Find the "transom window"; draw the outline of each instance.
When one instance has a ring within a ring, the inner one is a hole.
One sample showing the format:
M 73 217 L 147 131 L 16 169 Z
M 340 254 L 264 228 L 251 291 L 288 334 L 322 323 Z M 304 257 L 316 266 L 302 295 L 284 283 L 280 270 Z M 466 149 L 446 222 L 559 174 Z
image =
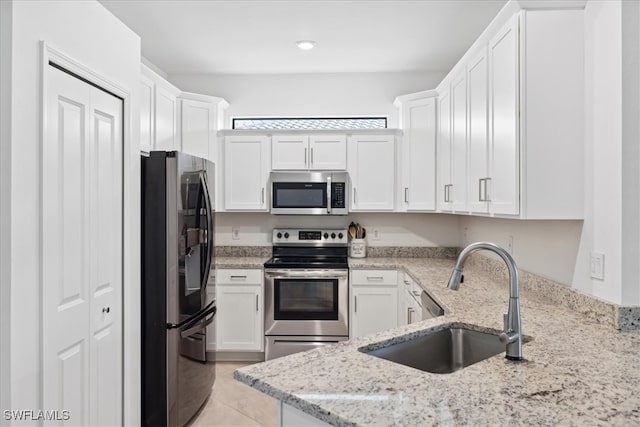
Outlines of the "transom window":
M 232 129 L 257 130 L 264 130 L 275 129 L 279 130 L 286 129 L 311 130 L 334 130 L 357 129 L 382 129 L 387 128 L 387 119 L 384 117 L 356 117 L 352 118 L 345 117 L 341 118 L 233 118 L 232 123 Z

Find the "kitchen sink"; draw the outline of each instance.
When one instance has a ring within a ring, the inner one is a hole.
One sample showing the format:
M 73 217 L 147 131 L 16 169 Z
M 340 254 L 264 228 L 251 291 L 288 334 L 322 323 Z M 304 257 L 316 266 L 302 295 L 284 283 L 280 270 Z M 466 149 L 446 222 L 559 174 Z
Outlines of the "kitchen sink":
M 363 352 L 370 355 L 432 373 L 451 373 L 501 353 L 505 352 L 505 344 L 500 342 L 498 335 L 474 330 L 462 327 L 449 327 L 449 328 L 431 333 L 385 347 Z

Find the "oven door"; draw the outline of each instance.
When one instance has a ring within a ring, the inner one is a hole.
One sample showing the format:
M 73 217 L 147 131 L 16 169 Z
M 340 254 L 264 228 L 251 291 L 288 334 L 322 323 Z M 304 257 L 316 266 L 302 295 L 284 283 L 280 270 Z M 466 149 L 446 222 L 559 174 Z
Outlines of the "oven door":
M 284 270 L 274 270 L 266 269 L 265 274 L 265 335 L 283 335 L 299 336 L 303 335 L 320 336 L 348 336 L 348 270 L 321 270 L 317 269 L 311 270 L 300 269 Z

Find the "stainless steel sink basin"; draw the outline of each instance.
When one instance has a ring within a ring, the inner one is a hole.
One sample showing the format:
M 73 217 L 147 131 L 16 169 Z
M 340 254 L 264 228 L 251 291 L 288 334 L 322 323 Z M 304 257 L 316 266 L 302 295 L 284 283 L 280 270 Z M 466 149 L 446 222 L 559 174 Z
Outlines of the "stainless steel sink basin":
M 381 348 L 364 352 L 370 355 L 432 373 L 451 373 L 498 354 L 505 352 L 505 344 L 501 343 L 497 335 L 473 330 L 461 327 L 451 327 L 446 329 L 435 332 L 406 341 Z

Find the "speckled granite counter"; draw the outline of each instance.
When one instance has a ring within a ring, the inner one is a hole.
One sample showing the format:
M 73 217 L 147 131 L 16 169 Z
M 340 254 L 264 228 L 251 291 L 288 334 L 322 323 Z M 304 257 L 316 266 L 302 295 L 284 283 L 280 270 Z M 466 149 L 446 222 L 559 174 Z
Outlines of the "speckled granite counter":
M 445 289 L 454 261 L 437 259 L 369 258 L 349 261 L 351 268 L 404 268 L 450 311 L 447 315 L 365 337 L 246 367 L 235 372 L 235 378 L 315 417 L 335 425 L 401 425 L 405 426 L 444 425 L 640 425 L 640 332 L 618 332 L 567 308 L 553 304 L 523 289 L 521 295 L 523 333 L 534 338 L 523 346 L 525 362 L 509 362 L 499 355 L 451 374 L 432 374 L 364 354 L 357 349 L 388 341 L 398 341 L 455 323 L 476 325 L 481 329 L 502 329 L 502 314 L 507 310 L 508 294 L 506 283 L 498 283 L 487 274 L 474 267 L 465 269 L 465 280 L 458 292 Z
M 247 257 L 232 256 L 228 257 L 215 257 L 215 268 L 263 268 L 263 264 L 271 257 Z

